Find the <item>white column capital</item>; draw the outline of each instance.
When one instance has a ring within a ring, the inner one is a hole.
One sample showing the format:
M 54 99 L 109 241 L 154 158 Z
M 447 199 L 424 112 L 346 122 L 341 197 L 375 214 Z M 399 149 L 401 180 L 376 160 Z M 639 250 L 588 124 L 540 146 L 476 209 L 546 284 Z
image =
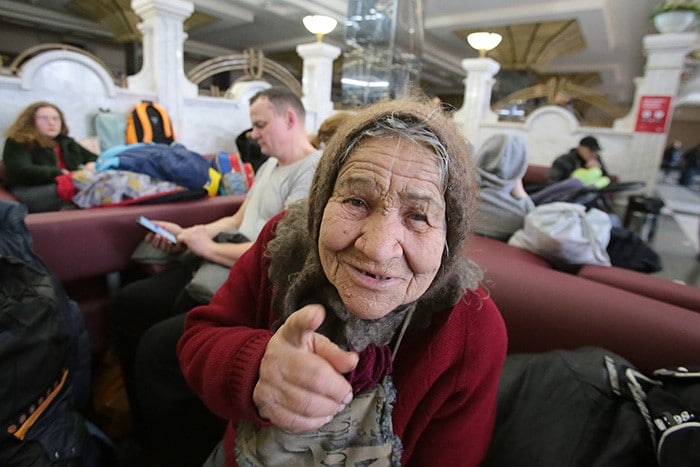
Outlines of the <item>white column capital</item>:
M 175 18 L 180 18 L 184 20 L 192 14 L 194 10 L 194 5 L 191 1 L 183 0 L 131 0 L 131 7 L 138 16 L 144 20 L 156 16 L 167 16 Z
M 683 68 L 686 56 L 699 45 L 697 33 L 690 32 L 688 33 L 669 33 L 648 35 L 643 38 L 643 46 L 647 56 L 646 69 L 665 68 Z
M 487 57 L 488 58 L 471 58 L 462 60 L 462 67 L 465 71 L 470 72 L 480 72 L 488 74 L 491 77 L 495 75 L 500 69 L 500 64 L 496 61 L 492 59 Z
M 301 44 L 296 47 L 297 54 L 304 59 L 319 58 L 324 58 L 333 61 L 340 55 L 341 49 L 335 46 L 321 42 L 315 42 L 313 43 Z

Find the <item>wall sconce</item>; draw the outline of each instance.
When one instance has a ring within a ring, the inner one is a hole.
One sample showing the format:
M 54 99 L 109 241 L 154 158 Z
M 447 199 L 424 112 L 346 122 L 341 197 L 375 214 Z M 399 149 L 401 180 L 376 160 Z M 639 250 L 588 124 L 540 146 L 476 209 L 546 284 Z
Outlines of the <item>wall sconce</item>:
M 323 36 L 334 30 L 338 21 L 331 17 L 322 15 L 308 15 L 303 18 L 303 24 L 308 31 L 315 34 L 318 42 L 322 41 Z
M 486 53 L 499 45 L 502 39 L 501 35 L 497 33 L 483 32 L 475 32 L 467 35 L 467 41 L 471 47 L 479 51 L 481 58 L 485 57 Z

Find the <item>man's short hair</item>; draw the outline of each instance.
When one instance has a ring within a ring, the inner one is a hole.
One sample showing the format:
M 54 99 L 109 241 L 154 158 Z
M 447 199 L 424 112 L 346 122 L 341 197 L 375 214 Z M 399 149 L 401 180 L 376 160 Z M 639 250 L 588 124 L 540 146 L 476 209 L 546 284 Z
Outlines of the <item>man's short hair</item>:
M 283 112 L 287 107 L 291 107 L 302 123 L 304 123 L 305 115 L 305 111 L 304 106 L 300 98 L 288 88 L 279 86 L 274 86 L 258 92 L 250 98 L 250 102 L 251 106 L 259 97 L 266 97 L 272 104 L 275 108 L 278 114 Z
M 579 145 L 582 146 L 586 147 L 594 151 L 599 151 L 601 148 L 596 138 L 592 136 L 586 136 L 580 140 Z

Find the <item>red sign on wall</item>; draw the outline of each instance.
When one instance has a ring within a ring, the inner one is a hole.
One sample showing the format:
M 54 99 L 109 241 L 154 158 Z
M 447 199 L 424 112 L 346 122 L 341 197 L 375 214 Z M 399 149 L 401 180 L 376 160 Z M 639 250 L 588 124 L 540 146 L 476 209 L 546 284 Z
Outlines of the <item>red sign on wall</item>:
M 641 96 L 637 118 L 636 122 L 635 131 L 640 132 L 664 133 L 669 115 L 672 96 Z

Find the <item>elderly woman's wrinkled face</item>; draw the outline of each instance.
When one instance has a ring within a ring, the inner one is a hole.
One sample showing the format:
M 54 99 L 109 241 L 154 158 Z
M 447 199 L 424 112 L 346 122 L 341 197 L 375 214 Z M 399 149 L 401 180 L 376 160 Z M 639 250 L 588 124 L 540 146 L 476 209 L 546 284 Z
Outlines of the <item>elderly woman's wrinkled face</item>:
M 392 138 L 366 138 L 357 147 L 340 170 L 332 195 L 325 208 L 320 229 L 319 250 L 322 267 L 329 280 L 337 289 L 344 303 L 353 314 L 364 319 L 375 319 L 383 317 L 400 305 L 415 301 L 427 290 L 439 269 L 446 242 L 445 207 L 436 156 L 423 147 L 404 139 Z

